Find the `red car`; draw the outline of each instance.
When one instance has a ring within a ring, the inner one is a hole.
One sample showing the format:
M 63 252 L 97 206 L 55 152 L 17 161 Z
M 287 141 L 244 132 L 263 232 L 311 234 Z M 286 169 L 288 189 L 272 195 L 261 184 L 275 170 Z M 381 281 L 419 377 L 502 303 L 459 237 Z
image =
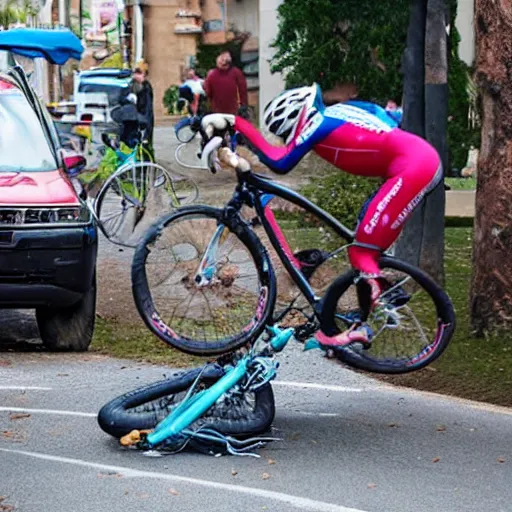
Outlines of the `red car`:
M 61 149 L 58 136 L 50 116 L 29 85 L 23 72 L 12 69 L 5 73 L 0 73 L 0 308 L 35 308 L 37 320 L 44 345 L 52 350 L 87 350 L 91 340 L 94 326 L 96 295 L 96 280 L 95 273 L 98 237 L 95 223 L 89 210 L 73 187 L 70 176 L 79 172 L 85 161 L 78 154 L 67 154 Z

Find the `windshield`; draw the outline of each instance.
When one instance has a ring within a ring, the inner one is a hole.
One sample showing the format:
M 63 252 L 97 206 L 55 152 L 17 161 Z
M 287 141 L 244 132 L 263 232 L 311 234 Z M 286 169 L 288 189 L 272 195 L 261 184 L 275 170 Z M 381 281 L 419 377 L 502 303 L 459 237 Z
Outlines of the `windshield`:
M 127 87 L 127 84 L 112 85 L 93 83 L 81 83 L 79 87 L 78 92 L 83 93 L 103 93 L 107 94 L 108 98 L 108 102 L 110 106 L 114 106 L 119 104 L 123 90 Z
M 54 170 L 58 167 L 44 133 L 39 120 L 23 94 L 16 87 L 0 78 L 0 124 L 1 128 L 0 137 L 0 172 L 16 172 L 49 171 Z

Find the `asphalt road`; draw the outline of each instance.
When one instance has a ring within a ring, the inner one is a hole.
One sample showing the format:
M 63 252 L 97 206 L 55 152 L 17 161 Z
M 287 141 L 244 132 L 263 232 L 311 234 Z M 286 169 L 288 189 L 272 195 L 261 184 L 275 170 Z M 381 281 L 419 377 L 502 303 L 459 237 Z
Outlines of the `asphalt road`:
M 350 371 L 314 352 L 303 354 L 297 345 L 282 355 L 279 381 L 274 384 L 277 406 L 274 434 L 284 439 L 259 451 L 261 459 L 226 456 L 217 458 L 191 452 L 151 459 L 136 451 L 122 449 L 97 426 L 95 415 L 104 402 L 125 391 L 160 378 L 171 371 L 167 368 L 112 359 L 93 355 L 55 355 L 44 353 L 0 353 L 0 496 L 6 496 L 0 505 L 13 505 L 13 510 L 26 512 L 145 511 L 285 511 L 306 510 L 346 512 L 473 511 L 512 511 L 512 411 L 389 387 Z

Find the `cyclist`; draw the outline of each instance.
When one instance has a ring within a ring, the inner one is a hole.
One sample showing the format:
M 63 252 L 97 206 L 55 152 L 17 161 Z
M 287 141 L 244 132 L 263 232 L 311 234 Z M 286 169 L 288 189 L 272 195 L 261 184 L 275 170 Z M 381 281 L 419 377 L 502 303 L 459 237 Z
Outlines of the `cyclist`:
M 380 106 L 362 101 L 350 100 L 325 107 L 320 88 L 316 83 L 311 86 L 286 91 L 271 101 L 265 109 L 263 120 L 266 129 L 283 140 L 286 146 L 279 147 L 269 144 L 255 127 L 243 118 L 225 114 L 212 114 L 203 118 L 202 127 L 209 136 L 232 127 L 242 135 L 263 163 L 276 173 L 288 173 L 311 150 L 338 168 L 356 175 L 382 178 L 384 183 L 364 207 L 355 235 L 355 242 L 349 249 L 349 258 L 353 267 L 359 271 L 358 292 L 363 321 L 356 323 L 343 333 L 330 337 L 321 332 L 317 333 L 317 340 L 325 346 L 340 346 L 355 342 L 366 344 L 371 341 L 371 332 L 364 322 L 372 309 L 378 304 L 380 295 L 389 285 L 382 276 L 378 263 L 381 251 L 388 249 L 398 237 L 406 220 L 427 192 L 433 189 L 442 177 L 441 162 L 435 149 L 423 139 L 398 128 L 397 121 Z M 212 166 L 218 167 L 217 150 L 221 143 L 219 138 L 214 138 L 204 147 L 204 156 Z

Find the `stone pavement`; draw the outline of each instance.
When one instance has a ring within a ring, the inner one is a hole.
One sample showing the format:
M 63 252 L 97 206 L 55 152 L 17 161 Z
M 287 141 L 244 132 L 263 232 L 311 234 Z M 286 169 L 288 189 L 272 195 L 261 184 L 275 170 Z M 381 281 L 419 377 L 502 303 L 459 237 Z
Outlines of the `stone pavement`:
M 446 192 L 446 204 L 445 215 L 448 217 L 474 217 L 475 211 L 475 196 L 476 192 L 473 190 L 451 190 Z

